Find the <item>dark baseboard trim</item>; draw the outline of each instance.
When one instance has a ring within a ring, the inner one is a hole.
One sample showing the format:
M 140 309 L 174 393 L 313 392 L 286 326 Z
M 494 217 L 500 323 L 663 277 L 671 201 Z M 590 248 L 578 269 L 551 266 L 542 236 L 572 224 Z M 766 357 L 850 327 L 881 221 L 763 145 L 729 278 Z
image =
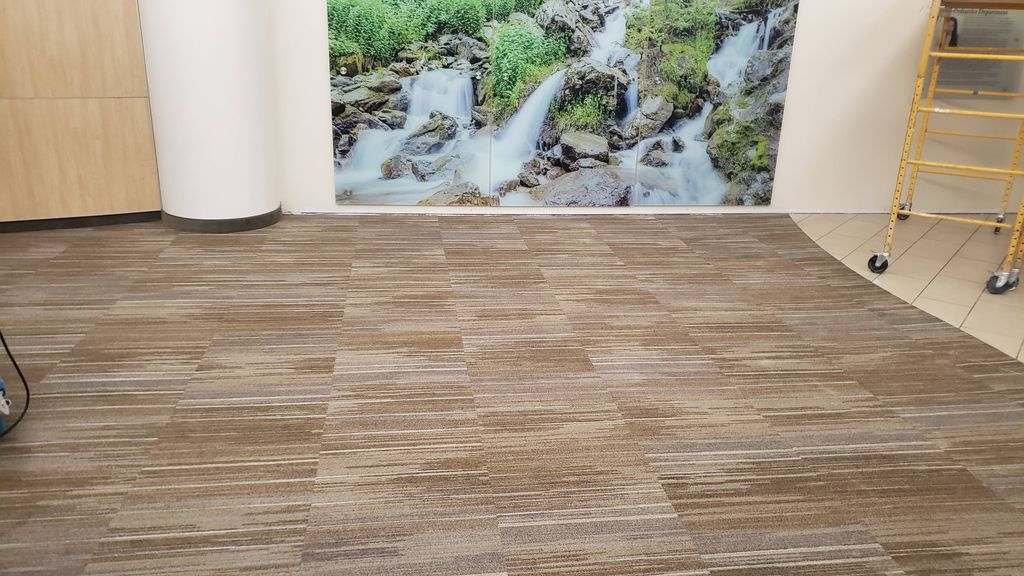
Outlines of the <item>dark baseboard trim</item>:
M 78 217 L 60 218 L 20 221 L 0 222 L 0 233 L 11 233 L 63 229 L 80 228 L 159 221 L 161 217 L 161 211 L 145 212 Z
M 219 234 L 241 232 L 255 230 L 270 226 L 281 220 L 282 214 L 281 206 L 272 211 L 264 214 L 247 217 L 228 219 L 209 220 L 186 218 L 173 215 L 166 212 L 162 212 L 162 219 L 165 225 L 177 230 L 196 233 Z

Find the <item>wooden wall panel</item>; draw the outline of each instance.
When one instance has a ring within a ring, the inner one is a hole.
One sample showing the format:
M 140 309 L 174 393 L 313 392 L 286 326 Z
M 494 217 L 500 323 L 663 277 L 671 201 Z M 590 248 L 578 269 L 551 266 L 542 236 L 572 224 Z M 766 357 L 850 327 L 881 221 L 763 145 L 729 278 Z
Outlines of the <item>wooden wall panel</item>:
M 61 97 L 116 97 L 147 96 L 147 89 L 137 5 L 136 0 L 0 0 L 0 98 Z
M 114 99 L 0 99 L 0 221 L 24 220 L 150 211 L 159 210 L 161 205 L 156 173 L 156 164 L 148 98 L 118 98 Z

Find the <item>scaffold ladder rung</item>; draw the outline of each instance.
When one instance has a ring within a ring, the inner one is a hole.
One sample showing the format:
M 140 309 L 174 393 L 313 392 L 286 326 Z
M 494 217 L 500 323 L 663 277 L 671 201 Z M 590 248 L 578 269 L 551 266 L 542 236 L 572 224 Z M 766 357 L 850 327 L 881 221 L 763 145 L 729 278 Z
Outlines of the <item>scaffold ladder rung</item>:
M 953 59 L 982 60 L 1024 62 L 1024 55 L 988 52 L 970 52 L 948 51 L 943 51 L 939 52 L 931 52 L 930 56 L 934 58 Z
M 1012 170 L 996 168 L 975 166 L 971 165 L 963 165 L 939 162 L 910 160 L 906 163 L 915 166 L 922 166 L 934 168 L 939 168 L 959 170 L 974 172 L 997 174 L 1003 174 L 1009 176 L 1024 176 L 1024 171 L 1020 170 Z
M 1024 120 L 1024 114 L 1018 114 L 980 111 L 965 109 L 955 109 L 931 107 L 921 107 L 918 112 L 933 114 L 953 115 L 966 116 L 1018 120 Z
M 998 140 L 1014 141 L 1018 138 L 1016 136 L 1002 135 L 995 135 L 971 132 L 944 130 L 937 130 L 929 129 L 925 132 L 928 134 L 961 137 Z

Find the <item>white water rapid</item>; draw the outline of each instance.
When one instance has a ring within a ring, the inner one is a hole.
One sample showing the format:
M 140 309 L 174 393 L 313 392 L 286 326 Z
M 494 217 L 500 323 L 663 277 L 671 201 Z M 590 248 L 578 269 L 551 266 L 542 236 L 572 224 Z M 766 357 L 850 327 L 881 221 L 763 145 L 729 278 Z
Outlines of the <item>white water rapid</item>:
M 728 185 L 714 168 L 707 153 L 707 142 L 701 138 L 707 118 L 713 110 L 713 104 L 706 103 L 699 116 L 679 122 L 672 133 L 644 140 L 636 148 L 619 153 L 623 166 L 636 166 L 637 180 L 630 205 L 713 205 L 721 203 L 728 189 Z M 684 148 L 682 152 L 666 154 L 668 165 L 663 167 L 649 167 L 639 161 L 656 143 L 660 143 L 667 152 L 673 150 L 675 136 L 683 142 Z
M 412 175 L 394 180 L 382 180 L 381 165 L 400 152 L 403 142 L 428 120 L 431 111 L 439 111 L 455 118 L 465 128 L 470 123 L 473 100 L 472 79 L 450 69 L 440 69 L 422 73 L 411 80 L 410 97 L 407 120 L 403 128 L 391 130 L 362 130 L 350 155 L 350 159 L 335 176 L 337 190 L 351 190 L 354 198 L 339 197 L 340 202 L 387 204 L 415 204 L 426 197 L 430 189 L 437 186 L 438 182 L 418 182 Z M 463 128 L 458 138 L 447 145 L 438 153 L 413 159 L 434 159 L 450 152 L 467 140 Z
M 768 49 L 772 32 L 778 23 L 792 15 L 796 4 L 791 4 L 770 12 L 765 20 L 759 20 L 746 24 L 734 35 L 728 38 L 714 55 L 708 61 L 708 72 L 719 81 L 720 86 L 726 94 L 734 95 L 741 86 L 748 62 L 756 51 Z

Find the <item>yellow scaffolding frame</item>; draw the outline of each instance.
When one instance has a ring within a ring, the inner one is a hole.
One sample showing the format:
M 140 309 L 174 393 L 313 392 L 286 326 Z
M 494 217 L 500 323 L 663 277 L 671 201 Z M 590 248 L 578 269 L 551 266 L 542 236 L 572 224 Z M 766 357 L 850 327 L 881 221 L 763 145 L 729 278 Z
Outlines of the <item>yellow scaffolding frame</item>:
M 946 46 L 940 39 L 936 50 L 936 29 L 943 9 L 973 8 L 996 8 L 1004 10 L 1024 10 L 1024 2 L 986 2 L 963 0 L 933 0 L 923 49 L 919 64 L 917 79 L 883 251 L 871 257 L 867 265 L 872 272 L 883 274 L 888 267 L 897 222 L 914 216 L 991 227 L 997 235 L 1004 229 L 1013 229 L 1006 258 L 1001 268 L 989 279 L 988 290 L 997 295 L 1018 287 L 1020 264 L 1024 256 L 1024 198 L 1018 211 L 1015 224 L 1005 223 L 1008 205 L 1013 193 L 1015 178 L 1024 176 L 1021 163 L 1024 146 L 1024 114 L 989 112 L 975 110 L 940 108 L 935 106 L 935 96 L 941 94 L 1003 98 L 1024 98 L 1024 92 L 1005 92 L 939 88 L 938 83 L 942 62 L 946 60 L 980 60 L 1024 63 L 1024 49 L 1012 49 Z M 1002 182 L 1004 186 L 1000 211 L 994 221 L 914 211 L 913 202 L 920 174 L 926 174 Z M 1007 169 L 923 160 L 925 142 L 929 136 L 984 139 L 1014 142 L 1015 147 L 1011 167 Z M 1015 121 L 1018 125 L 1017 134 L 991 134 L 953 130 L 937 130 L 929 127 L 933 115 L 950 115 Z M 926 82 L 930 62 L 932 72 Z M 906 200 L 902 199 L 906 187 Z

